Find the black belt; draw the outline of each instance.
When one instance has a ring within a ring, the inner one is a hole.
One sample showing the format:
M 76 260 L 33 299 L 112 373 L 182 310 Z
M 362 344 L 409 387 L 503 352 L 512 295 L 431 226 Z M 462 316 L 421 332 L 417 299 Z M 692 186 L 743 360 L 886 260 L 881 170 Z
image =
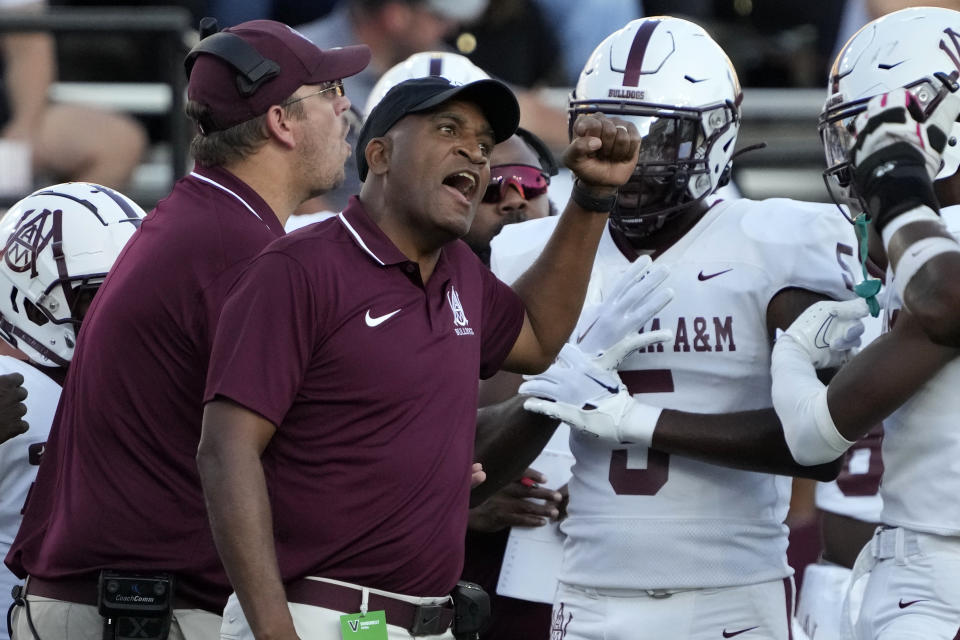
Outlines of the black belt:
M 449 602 L 433 605 L 418 605 L 399 599 L 370 592 L 368 599 L 368 610 L 384 610 L 387 623 L 407 629 L 413 635 L 438 635 L 444 633 L 451 625 L 454 619 L 453 605 Z M 347 613 L 355 613 L 359 611 L 361 602 L 361 587 L 353 587 L 309 579 L 301 579 L 285 586 L 288 602 L 310 605 Z
M 51 580 L 36 577 L 31 575 L 27 580 L 26 589 L 27 594 L 78 604 L 96 607 L 98 606 L 98 578 L 94 576 L 63 578 Z M 175 594 L 173 605 L 173 609 L 208 609 L 206 607 Z

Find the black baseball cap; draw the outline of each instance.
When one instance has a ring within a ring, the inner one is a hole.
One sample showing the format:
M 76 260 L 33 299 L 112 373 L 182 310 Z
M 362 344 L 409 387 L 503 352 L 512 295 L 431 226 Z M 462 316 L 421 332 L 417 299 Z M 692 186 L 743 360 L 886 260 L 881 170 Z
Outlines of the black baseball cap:
M 398 122 L 407 115 L 431 111 L 442 104 L 455 99 L 473 103 L 480 108 L 493 130 L 496 144 L 512 136 L 517 129 L 520 115 L 518 101 L 508 86 L 498 80 L 486 79 L 462 85 L 453 84 L 448 79 L 436 76 L 405 80 L 391 88 L 366 119 L 359 133 L 355 154 L 360 180 L 364 181 L 369 171 L 364 151 L 370 140 L 383 136 Z

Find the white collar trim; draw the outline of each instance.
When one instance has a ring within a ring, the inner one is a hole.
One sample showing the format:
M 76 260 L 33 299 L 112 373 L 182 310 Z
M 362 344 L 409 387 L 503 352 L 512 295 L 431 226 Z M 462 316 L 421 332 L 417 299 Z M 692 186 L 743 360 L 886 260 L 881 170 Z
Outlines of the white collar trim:
M 358 232 L 354 228 L 347 220 L 342 211 L 337 216 L 347 229 L 354 237 L 363 250 L 367 253 L 382 266 L 386 265 L 365 243 Z
M 263 223 L 263 220 L 251 206 L 241 197 L 233 191 L 211 179 L 194 172 L 190 172 L 190 176 L 207 183 L 231 195 L 240 202 L 259 220 Z

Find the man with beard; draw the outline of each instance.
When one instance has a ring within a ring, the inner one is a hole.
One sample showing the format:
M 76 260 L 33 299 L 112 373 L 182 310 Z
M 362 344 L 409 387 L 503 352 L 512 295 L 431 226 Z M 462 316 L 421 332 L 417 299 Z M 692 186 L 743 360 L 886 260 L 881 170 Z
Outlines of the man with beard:
M 283 222 L 300 202 L 342 182 L 344 161 L 351 151 L 345 140 L 349 105 L 340 80 L 363 69 L 369 60 L 367 47 L 321 50 L 284 24 L 254 20 L 206 37 L 188 55 L 188 113 L 198 130 L 191 147 L 197 165 L 147 217 L 114 266 L 86 316 L 44 458 L 18 534 L 5 561 L 18 577 L 28 576 L 25 615 L 16 616 L 15 638 L 33 637 L 79 639 L 103 637 L 105 620 L 98 611 L 98 579 L 102 575 L 156 576 L 141 588 L 163 590 L 176 623 L 170 625 L 170 638 L 208 638 L 217 633 L 230 586 L 213 544 L 195 460 L 202 417 L 202 396 L 215 325 L 228 291 L 245 265 L 273 239 L 283 235 Z

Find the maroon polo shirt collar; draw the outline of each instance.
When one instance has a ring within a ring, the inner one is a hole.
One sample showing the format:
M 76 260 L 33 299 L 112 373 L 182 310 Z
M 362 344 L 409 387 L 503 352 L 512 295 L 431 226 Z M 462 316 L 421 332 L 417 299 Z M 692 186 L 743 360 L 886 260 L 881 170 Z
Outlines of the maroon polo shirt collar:
M 338 216 L 340 221 L 356 244 L 371 260 L 382 266 L 402 266 L 409 277 L 419 282 L 419 266 L 405 256 L 376 224 L 366 211 L 362 203 L 357 196 L 351 196 L 347 206 Z M 444 280 L 447 269 L 446 250 L 442 250 L 430 281 L 432 283 L 437 280 Z
M 276 214 L 255 190 L 233 174 L 221 167 L 204 167 L 196 166 L 190 175 L 191 178 L 215 188 L 220 189 L 240 202 L 251 214 L 259 219 L 277 236 L 285 235 L 284 228 Z

